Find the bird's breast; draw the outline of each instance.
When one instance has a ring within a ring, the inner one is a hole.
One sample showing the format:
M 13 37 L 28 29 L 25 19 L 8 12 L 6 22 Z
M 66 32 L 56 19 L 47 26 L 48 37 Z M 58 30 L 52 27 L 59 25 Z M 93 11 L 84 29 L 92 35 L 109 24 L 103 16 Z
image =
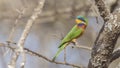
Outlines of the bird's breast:
M 86 27 L 86 25 L 84 24 L 78 24 L 77 27 L 80 28 L 85 29 Z
M 81 30 L 80 34 L 75 38 L 78 38 L 83 35 L 83 34 L 85 30 L 84 28 L 78 28 Z

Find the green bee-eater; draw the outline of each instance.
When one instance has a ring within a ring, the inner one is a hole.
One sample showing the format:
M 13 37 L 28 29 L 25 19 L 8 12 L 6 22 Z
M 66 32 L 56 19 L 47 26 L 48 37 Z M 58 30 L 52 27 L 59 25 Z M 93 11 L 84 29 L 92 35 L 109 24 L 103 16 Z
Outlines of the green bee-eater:
M 58 46 L 59 49 L 53 58 L 53 62 L 56 58 L 57 56 L 58 58 L 58 56 L 63 49 L 68 45 L 70 44 L 68 43 L 74 42 L 75 44 L 75 40 L 82 35 L 88 23 L 88 21 L 85 17 L 81 16 L 78 16 L 76 19 L 76 24 L 70 31 L 63 39 L 61 42 L 59 48 Z

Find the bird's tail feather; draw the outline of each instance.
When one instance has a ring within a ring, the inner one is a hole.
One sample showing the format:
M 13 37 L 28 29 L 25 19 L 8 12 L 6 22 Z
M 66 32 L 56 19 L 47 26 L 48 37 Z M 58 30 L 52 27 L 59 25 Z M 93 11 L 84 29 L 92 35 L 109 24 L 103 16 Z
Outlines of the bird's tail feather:
M 66 44 L 63 44 L 63 46 L 61 46 L 55 55 L 52 60 L 53 61 L 57 58 L 60 53 L 66 46 L 67 44 L 68 46 L 68 43 L 64 43 Z

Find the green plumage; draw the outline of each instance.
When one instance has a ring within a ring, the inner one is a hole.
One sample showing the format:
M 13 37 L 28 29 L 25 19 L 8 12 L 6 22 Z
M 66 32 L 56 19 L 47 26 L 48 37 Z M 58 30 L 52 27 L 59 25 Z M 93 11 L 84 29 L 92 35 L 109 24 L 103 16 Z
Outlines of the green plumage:
M 78 37 L 82 34 L 83 30 L 82 28 L 79 28 L 76 24 L 71 30 L 65 37 L 60 44 L 59 48 L 58 46 L 59 49 L 53 59 L 53 62 L 56 58 L 56 56 L 57 58 L 60 53 L 69 43 L 70 42 L 74 39 Z
M 76 20 L 76 24 L 71 30 L 64 38 L 61 42 L 58 48 L 59 48 L 59 49 L 53 58 L 53 62 L 56 58 L 57 56 L 58 58 L 58 56 L 63 49 L 71 42 L 74 40 L 72 39 L 77 39 L 78 37 L 82 35 L 88 23 L 88 21 L 85 17 L 81 16 L 78 16 Z
M 77 38 L 81 33 L 82 35 L 82 31 L 83 29 L 78 27 L 76 24 L 71 30 L 65 37 L 61 42 L 60 46 L 57 48 L 59 48 L 65 44 L 65 43 L 70 42 L 74 39 Z

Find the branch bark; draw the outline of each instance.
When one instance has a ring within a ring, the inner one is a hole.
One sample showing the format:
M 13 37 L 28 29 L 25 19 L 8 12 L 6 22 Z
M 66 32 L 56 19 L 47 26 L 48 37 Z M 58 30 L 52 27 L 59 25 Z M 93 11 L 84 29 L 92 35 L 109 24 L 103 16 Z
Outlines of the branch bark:
M 104 1 L 102 0 L 95 0 L 95 4 L 96 4 L 98 9 L 101 16 L 105 22 L 109 20 L 110 11 L 109 11 L 105 5 Z
M 120 16 L 120 9 L 119 11 L 115 13 L 112 15 L 114 17 L 112 18 L 107 22 L 106 23 L 102 33 L 101 34 L 98 41 L 97 41 L 95 45 L 94 43 L 94 46 L 92 50 L 92 52 L 91 59 L 90 59 L 88 67 L 91 68 L 107 68 L 109 64 L 110 59 L 112 55 L 112 53 L 114 49 L 116 42 L 120 34 L 120 18 L 119 20 Z
M 92 50 L 91 59 L 89 61 L 88 68 L 108 68 L 108 67 L 110 63 L 111 62 L 109 62 L 113 52 L 116 42 L 120 34 L 120 18 L 119 20 L 120 16 L 120 9 L 116 10 L 113 14 L 110 14 L 109 10 L 106 8 L 104 2 L 101 0 L 95 0 L 95 2 L 99 10 L 99 12 L 105 23 L 103 28 L 102 26 L 103 31 L 101 32 L 100 33 L 100 37 L 99 35 L 98 39 L 94 45 Z
M 116 51 L 112 54 L 112 55 L 110 59 L 110 63 L 119 58 L 120 56 L 120 49 Z
M 119 0 L 116 0 L 115 3 L 110 6 L 110 11 L 111 13 L 115 10 L 119 3 Z

